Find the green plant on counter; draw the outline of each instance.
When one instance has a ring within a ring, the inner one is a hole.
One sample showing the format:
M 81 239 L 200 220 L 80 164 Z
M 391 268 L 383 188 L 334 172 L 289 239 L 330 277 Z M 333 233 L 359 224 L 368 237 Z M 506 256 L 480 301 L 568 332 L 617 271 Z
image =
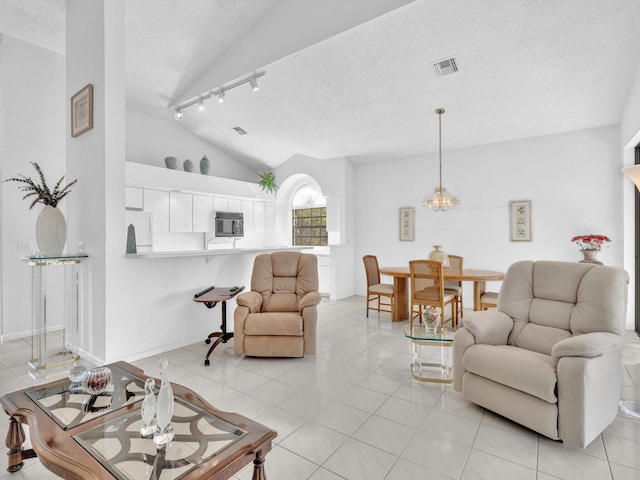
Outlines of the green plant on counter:
M 275 176 L 273 172 L 265 172 L 260 175 L 260 180 L 258 184 L 264 192 L 265 190 L 269 193 L 274 193 L 279 187 L 275 183 Z
M 26 199 L 32 196 L 36 196 L 29 208 L 31 209 L 37 203 L 42 203 L 45 205 L 49 205 L 55 208 L 60 201 L 71 191 L 70 187 L 76 183 L 77 179 L 67 184 L 64 188 L 60 189 L 61 184 L 65 177 L 64 175 L 59 179 L 52 192 L 48 187 L 42 171 L 38 163 L 30 162 L 32 164 L 39 176 L 40 184 L 36 184 L 32 179 L 21 174 L 17 177 L 7 179 L 3 182 L 18 182 L 24 184 L 18 187 L 20 191 L 27 192 L 22 199 Z

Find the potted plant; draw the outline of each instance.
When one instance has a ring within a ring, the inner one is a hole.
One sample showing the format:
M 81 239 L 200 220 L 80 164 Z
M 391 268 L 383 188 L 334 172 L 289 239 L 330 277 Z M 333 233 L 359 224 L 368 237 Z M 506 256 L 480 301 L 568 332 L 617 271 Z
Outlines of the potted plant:
M 260 180 L 258 184 L 264 192 L 265 190 L 269 193 L 274 193 L 279 187 L 275 183 L 275 176 L 273 172 L 265 172 L 260 175 Z
M 58 203 L 71 192 L 70 188 L 76 183 L 77 179 L 61 188 L 65 175 L 61 177 L 55 185 L 52 191 L 47 184 L 43 173 L 38 163 L 30 162 L 38 174 L 40 183 L 36 183 L 32 178 L 22 175 L 4 180 L 4 182 L 20 182 L 19 190 L 25 193 L 23 199 L 34 197 L 29 207 L 31 210 L 38 202 L 45 205 L 39 215 L 36 224 L 36 240 L 42 256 L 59 256 L 62 252 L 66 239 L 66 223 L 64 217 L 57 207 Z

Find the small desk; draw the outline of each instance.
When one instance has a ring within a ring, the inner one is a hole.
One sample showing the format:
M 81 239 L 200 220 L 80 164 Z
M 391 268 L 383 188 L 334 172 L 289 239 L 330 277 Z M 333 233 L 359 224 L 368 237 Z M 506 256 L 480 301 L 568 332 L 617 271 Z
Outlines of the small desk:
M 495 271 L 474 269 L 465 269 L 461 272 L 444 269 L 444 280 L 463 281 L 474 281 L 474 310 L 480 310 L 480 298 L 485 291 L 486 285 L 486 281 L 500 281 L 504 279 L 504 273 Z M 381 268 L 380 273 L 386 275 L 394 276 L 394 294 L 396 305 L 395 311 L 397 316 L 391 321 L 399 321 L 409 319 L 408 282 L 410 275 L 409 266 L 398 266 Z
M 203 303 L 209 309 L 214 308 L 218 302 L 222 302 L 222 316 L 221 331 L 211 332 L 205 341 L 206 344 L 211 344 L 211 338 L 217 338 L 211 346 L 205 358 L 204 365 L 209 366 L 210 364 L 209 357 L 219 343 L 226 343 L 229 339 L 233 338 L 233 332 L 227 332 L 226 317 L 226 301 L 232 298 L 244 290 L 245 286 L 227 287 L 212 287 L 195 294 L 193 300 L 196 302 Z
M 37 455 L 45 467 L 62 478 L 80 480 L 149 480 L 159 478 L 189 480 L 203 479 L 216 480 L 228 480 L 253 461 L 254 467 L 253 480 L 265 480 L 264 461 L 277 433 L 269 428 L 238 414 L 219 411 L 190 389 L 172 382 L 176 409 L 172 420 L 177 432 L 172 445 L 158 449 L 151 438 L 142 438 L 139 433 L 141 416 L 140 409 L 146 377 L 140 369 L 124 362 L 108 365 L 114 374 L 108 395 L 101 394 L 100 399 L 109 401 L 106 407 L 87 414 L 83 405 L 90 394 L 79 391 L 67 378 L 9 393 L 0 397 L 0 403 L 10 417 L 6 440 L 9 472 L 18 472 L 23 466 L 23 460 Z M 25 435 L 22 423 L 28 423 L 33 450 L 23 450 Z

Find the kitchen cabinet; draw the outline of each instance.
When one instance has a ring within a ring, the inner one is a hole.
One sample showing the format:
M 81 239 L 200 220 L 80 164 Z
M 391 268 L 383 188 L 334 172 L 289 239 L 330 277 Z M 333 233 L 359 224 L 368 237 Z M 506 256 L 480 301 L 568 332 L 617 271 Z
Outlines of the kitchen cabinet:
M 318 273 L 319 289 L 319 293 L 324 296 L 329 296 L 331 283 L 330 278 L 330 255 L 317 255 L 318 263 Z
M 144 205 L 144 211 L 152 214 L 153 231 L 154 233 L 165 232 L 169 232 L 169 192 L 164 191 L 150 190 L 145 189 L 143 193 Z
M 213 232 L 213 197 L 205 195 L 193 195 L 193 232 Z
M 228 208 L 228 199 L 223 197 L 215 197 L 214 195 L 213 200 L 213 205 L 214 211 L 221 211 L 225 212 L 229 211 Z
M 170 192 L 169 225 L 169 232 L 193 232 L 193 195 L 180 192 Z
M 227 203 L 227 207 L 229 212 L 241 212 L 242 210 L 242 203 L 241 199 L 229 198 Z
M 254 233 L 254 228 L 253 221 L 254 223 L 253 206 L 253 202 L 244 200 L 242 202 L 242 209 L 244 224 L 244 233 L 245 237 L 250 235 Z
M 132 210 L 143 210 L 144 203 L 143 196 L 143 189 L 139 188 L 129 187 L 125 187 L 125 208 Z

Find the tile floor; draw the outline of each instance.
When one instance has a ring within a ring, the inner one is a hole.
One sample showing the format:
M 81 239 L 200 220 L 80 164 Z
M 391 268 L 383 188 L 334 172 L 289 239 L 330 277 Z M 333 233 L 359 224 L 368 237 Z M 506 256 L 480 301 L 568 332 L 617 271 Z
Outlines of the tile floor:
M 640 480 L 640 422 L 620 414 L 609 428 L 583 451 L 545 438 L 468 402 L 449 387 L 415 382 L 410 377 L 410 346 L 403 334 L 404 323 L 391 324 L 387 314 L 364 316 L 364 297 L 354 297 L 336 303 L 324 299 L 319 308 L 318 354 L 300 359 L 259 359 L 234 356 L 231 343 L 217 347 L 209 367 L 204 367 L 202 359 L 208 347 L 203 342 L 166 353 L 171 379 L 195 390 L 218 408 L 243 414 L 277 430 L 278 436 L 265 464 L 268 480 L 406 480 L 419 479 L 442 480 L 458 479 L 465 480 Z M 0 393 L 22 388 L 32 383 L 25 366 L 31 349 L 25 339 L 0 345 Z M 629 332 L 625 349 L 625 374 L 623 397 L 640 400 L 640 340 Z M 6 474 L 6 448 L 1 446 L 0 454 L 0 480 L 45 480 L 59 478 L 49 472 L 36 460 L 28 460 L 20 473 Z M 134 362 L 148 374 L 158 376 L 158 356 Z M 0 413 L 0 439 L 6 436 L 7 417 Z M 236 480 L 251 479 L 251 467 L 237 475 Z

